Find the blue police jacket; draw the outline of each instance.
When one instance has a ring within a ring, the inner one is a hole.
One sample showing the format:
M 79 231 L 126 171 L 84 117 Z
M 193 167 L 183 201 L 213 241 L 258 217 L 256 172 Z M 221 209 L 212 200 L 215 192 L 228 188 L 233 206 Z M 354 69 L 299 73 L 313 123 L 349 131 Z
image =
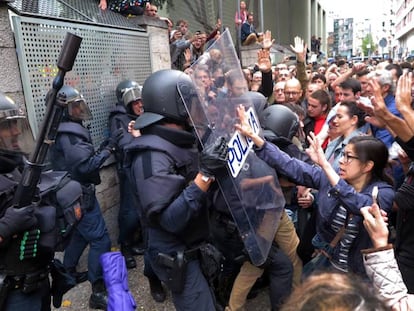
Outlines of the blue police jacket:
M 133 141 L 126 151 L 131 158 L 131 180 L 135 185 L 135 190 L 146 221 L 149 225 L 149 239 L 148 246 L 150 253 L 162 252 L 167 253 L 188 249 L 206 238 L 208 234 L 208 208 L 206 204 L 207 195 L 192 182 L 198 171 L 198 152 L 194 145 L 194 136 L 186 131 L 171 129 L 154 124 L 156 134 L 144 133 Z
M 68 121 L 70 122 L 62 122 L 59 127 L 55 143 L 50 150 L 52 165 L 54 170 L 68 171 L 73 179 L 83 184 L 100 184 L 99 170 L 102 165 L 111 154 L 110 150 L 104 149 L 96 154 L 89 131 L 79 123 Z

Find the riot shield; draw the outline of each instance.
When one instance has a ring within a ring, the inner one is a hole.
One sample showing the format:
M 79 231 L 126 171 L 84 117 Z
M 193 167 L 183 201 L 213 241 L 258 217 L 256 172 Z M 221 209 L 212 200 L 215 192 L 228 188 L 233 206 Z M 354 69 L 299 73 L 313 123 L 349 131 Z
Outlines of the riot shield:
M 229 31 L 227 30 L 206 51 L 191 68 L 191 78 L 197 89 L 197 101 L 184 90 L 180 91 L 191 120 L 202 146 L 210 145 L 218 136 L 224 136 L 228 142 L 229 150 L 227 172 L 223 172 L 223 176 L 218 176 L 217 180 L 222 198 L 236 225 L 243 243 L 252 263 L 258 266 L 265 262 L 279 224 L 285 201 L 275 170 L 268 166 L 265 162 L 258 158 L 252 150 L 253 143 L 240 134 L 234 128 L 234 124 L 238 121 L 236 107 L 241 104 L 245 106 L 253 129 L 261 134 L 261 129 L 258 117 L 251 99 L 249 98 L 247 84 L 240 66 Z

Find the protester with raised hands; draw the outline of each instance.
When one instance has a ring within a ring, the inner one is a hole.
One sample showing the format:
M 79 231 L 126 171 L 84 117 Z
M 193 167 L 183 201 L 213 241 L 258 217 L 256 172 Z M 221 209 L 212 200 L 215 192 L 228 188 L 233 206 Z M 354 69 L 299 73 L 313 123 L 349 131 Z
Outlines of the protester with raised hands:
M 372 204 L 371 191 L 375 185 L 381 190 L 378 198 L 381 208 L 387 212 L 391 210 L 394 192 L 384 171 L 388 160 L 388 150 L 382 142 L 370 136 L 357 136 L 351 139 L 345 148 L 343 156 L 339 161 L 340 165 L 339 174 L 334 170 L 326 158 L 318 140 L 312 132 L 308 139 L 310 146 L 307 151 L 311 158 L 318 166 L 308 164 L 290 157 L 275 146 L 253 132 L 247 120 L 244 106 L 239 106 L 238 111 L 241 124 L 235 124 L 236 128 L 241 134 L 250 138 L 257 147 L 256 154 L 279 173 L 286 176 L 296 183 L 315 189 L 325 189 L 319 192 L 317 216 L 317 233 L 312 242 L 315 248 L 326 251 L 330 264 L 330 268 L 344 272 L 352 272 L 366 277 L 362 262 L 361 249 L 369 248 L 371 244 L 367 232 L 363 229 L 360 208 Z M 344 231 L 343 236 L 338 235 L 343 227 Z M 334 239 L 339 239 L 336 244 L 332 245 Z
M 369 115 L 366 119 L 369 122 L 378 126 L 386 126 L 395 137 L 396 141 L 401 147 L 412 161 L 414 158 L 414 131 L 412 123 L 414 120 L 414 115 L 411 106 L 411 86 L 413 81 L 411 73 L 404 73 L 399 79 L 396 91 L 396 104 L 397 108 L 401 113 L 403 118 L 398 117 L 388 110 L 382 98 L 379 85 L 375 80 L 369 82 L 373 91 L 373 95 L 371 99 L 372 106 L 362 106 Z M 414 220 L 414 210 L 412 206 L 412 202 L 414 198 L 414 185 L 413 187 L 414 168 L 411 164 L 404 181 L 397 191 L 395 198 L 395 208 L 397 209 L 396 224 L 396 238 L 394 248 L 397 261 L 405 283 L 408 289 L 409 293 L 414 293 L 414 250 L 412 246 L 414 242 L 414 228 L 412 224 Z
M 411 121 L 414 125 L 414 114 L 412 113 L 411 102 L 411 92 L 412 74 L 405 74 L 400 77 L 396 90 L 396 106 L 404 118 L 402 118 L 392 113 L 387 107 L 381 92 L 381 87 L 377 80 L 371 79 L 368 83 L 372 92 L 371 101 L 371 106 L 358 101 L 358 106 L 367 113 L 365 120 L 373 125 L 377 127 L 385 127 L 392 135 L 396 137 L 397 142 L 400 144 L 401 140 L 405 142 L 411 139 L 414 135 L 413 125 L 409 126 Z

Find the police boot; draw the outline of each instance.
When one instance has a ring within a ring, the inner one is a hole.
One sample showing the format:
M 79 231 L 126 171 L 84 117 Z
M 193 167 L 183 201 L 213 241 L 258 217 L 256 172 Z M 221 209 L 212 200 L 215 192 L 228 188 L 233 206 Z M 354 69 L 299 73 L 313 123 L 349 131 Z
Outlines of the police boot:
M 160 303 L 164 302 L 166 298 L 166 294 L 162 285 L 161 281 L 157 278 L 148 278 L 148 282 L 149 281 L 151 295 L 155 301 Z
M 107 306 L 107 299 L 108 299 L 106 290 L 104 284 L 103 280 L 99 280 L 92 284 L 92 293 L 89 300 L 89 308 L 94 309 L 106 310 Z
M 134 257 L 133 258 L 133 253 L 131 247 L 131 245 L 127 243 L 123 243 L 122 245 L 121 243 L 121 252 L 125 259 L 125 262 L 127 269 L 132 269 L 136 267 L 136 261 Z
M 144 247 L 142 242 L 140 243 L 134 243 L 131 247 L 131 251 L 133 255 L 143 255 L 145 251 L 145 247 Z
M 67 268 L 67 270 L 72 276 L 76 281 L 77 284 L 82 283 L 88 280 L 88 271 L 79 272 L 75 270 L 77 269 L 75 268 Z

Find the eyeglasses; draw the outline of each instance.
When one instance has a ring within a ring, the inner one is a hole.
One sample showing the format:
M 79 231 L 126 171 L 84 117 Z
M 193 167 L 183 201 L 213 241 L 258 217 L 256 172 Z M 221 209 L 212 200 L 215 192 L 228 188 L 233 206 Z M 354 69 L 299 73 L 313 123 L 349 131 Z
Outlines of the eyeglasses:
M 299 94 L 299 92 L 295 91 L 291 91 L 289 92 L 289 91 L 284 93 L 286 94 L 284 95 L 289 96 L 295 96 Z
M 343 161 L 346 165 L 347 164 L 351 163 L 353 159 L 355 159 L 359 160 L 359 157 L 350 155 L 349 153 L 344 153 L 342 154 L 343 160 Z

